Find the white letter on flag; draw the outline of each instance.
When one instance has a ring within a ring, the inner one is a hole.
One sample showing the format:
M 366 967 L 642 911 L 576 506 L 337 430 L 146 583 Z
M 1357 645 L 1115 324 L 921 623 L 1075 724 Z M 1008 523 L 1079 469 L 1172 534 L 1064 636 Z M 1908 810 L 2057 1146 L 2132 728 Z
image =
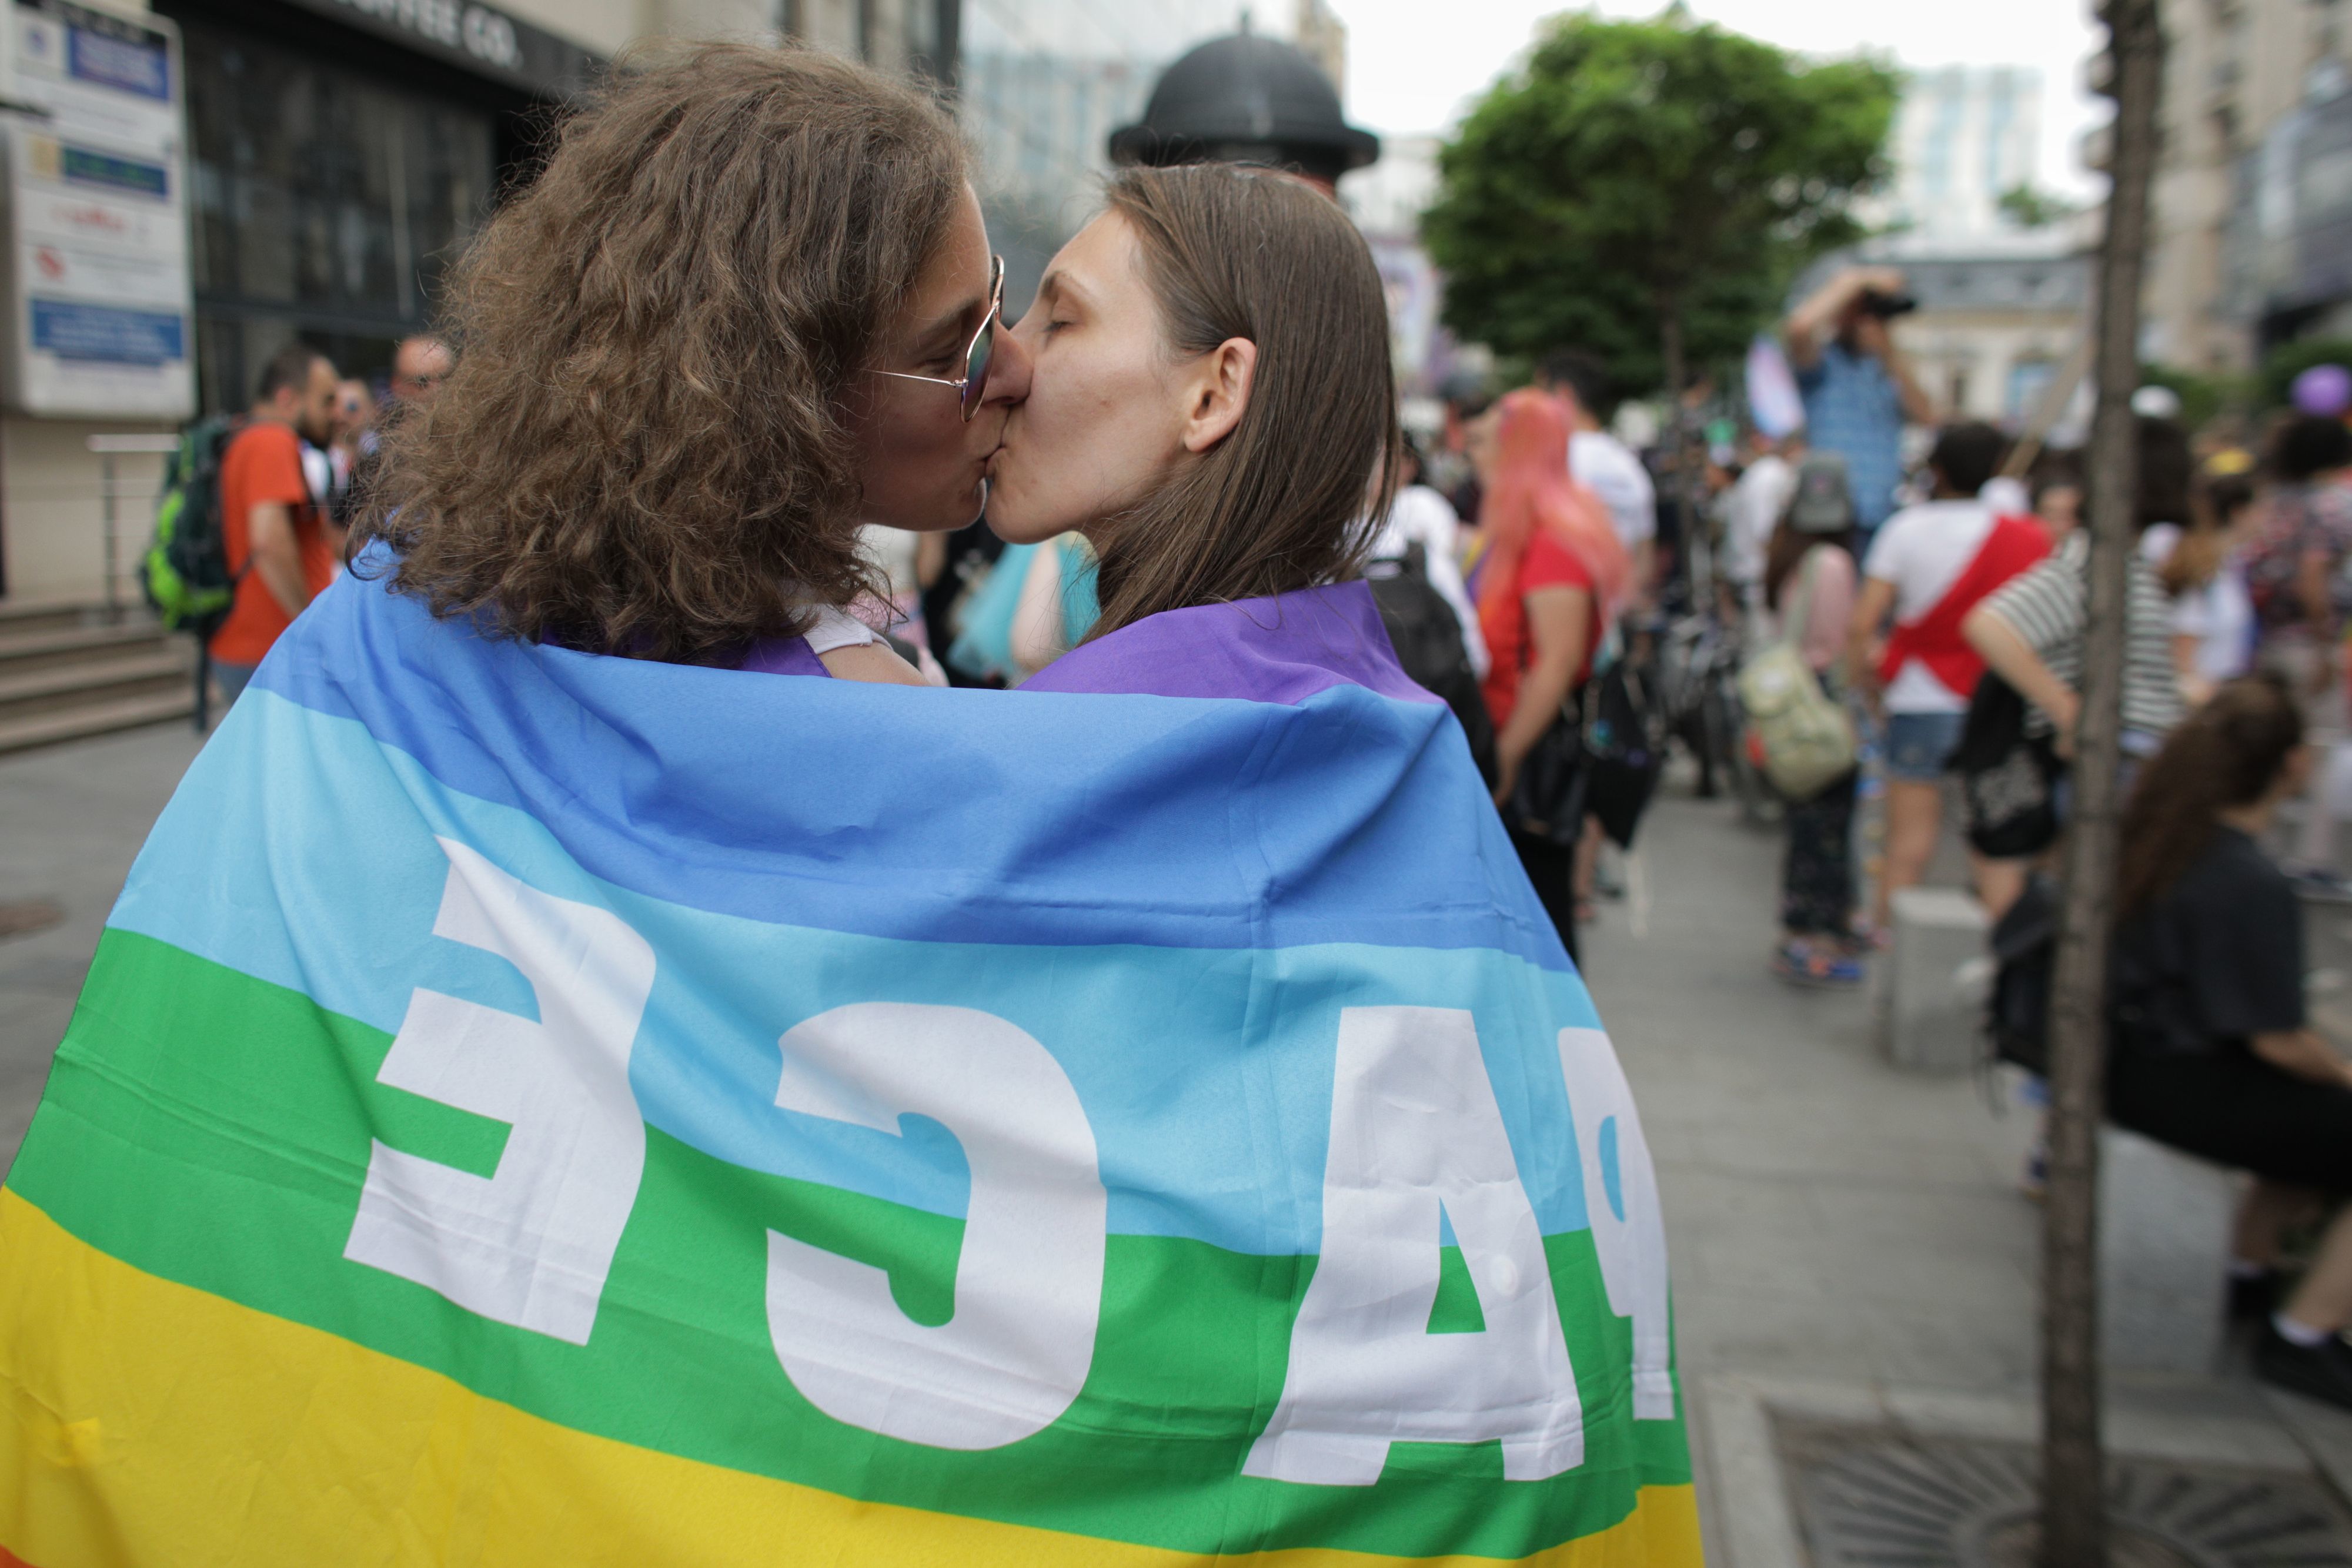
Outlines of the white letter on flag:
M 970 1171 L 970 1194 L 950 1322 L 934 1328 L 911 1322 L 893 1301 L 886 1271 L 770 1231 L 767 1312 L 775 1352 L 793 1384 L 817 1407 L 842 1422 L 904 1440 L 962 1451 L 997 1448 L 1034 1435 L 1056 1420 L 1078 1395 L 1090 1367 L 1100 1309 L 1107 1206 L 1091 1126 L 1065 1071 L 1039 1041 L 1004 1019 L 973 1009 L 912 1003 L 867 1003 L 834 1008 L 782 1036 L 782 1069 L 775 1103 L 785 1110 L 898 1134 L 900 1115 L 919 1114 L 940 1121 L 960 1140 Z
M 1603 1030 L 1564 1028 L 1558 1040 L 1580 1161 L 1592 1239 L 1612 1312 L 1633 1320 L 1633 1416 L 1637 1419 L 1672 1420 L 1675 1412 L 1670 1363 L 1667 1253 L 1653 1164 L 1622 1070 Z M 1602 1165 L 1603 1124 L 1613 1121 L 1614 1161 L 1622 1215 L 1611 1200 Z
M 641 1180 L 646 1145 L 644 1125 L 628 1081 L 628 1061 L 656 967 L 650 945 L 610 911 L 529 888 L 462 843 L 439 840 L 451 865 L 433 934 L 499 955 L 520 969 L 538 998 L 539 1022 L 418 987 L 377 1077 L 381 1082 L 513 1125 L 492 1176 L 486 1178 L 375 1143 L 344 1257 L 423 1284 L 477 1314 L 577 1343 L 587 1343 L 605 1280 Z
M 1521 1182 L 1469 1011 L 1389 1005 L 1341 1010 L 1324 1196 L 1321 1251 L 1294 1327 L 1284 1395 L 1243 1468 L 1247 1475 L 1324 1485 L 1370 1485 L 1379 1480 L 1391 1441 L 1475 1442 L 1500 1438 L 1507 1479 L 1543 1479 L 1583 1462 L 1580 1407 L 1538 1223 Z M 1484 1333 L 1432 1334 L 1427 1327 L 1439 1286 L 1441 1212 L 1451 1220 L 1485 1320 Z

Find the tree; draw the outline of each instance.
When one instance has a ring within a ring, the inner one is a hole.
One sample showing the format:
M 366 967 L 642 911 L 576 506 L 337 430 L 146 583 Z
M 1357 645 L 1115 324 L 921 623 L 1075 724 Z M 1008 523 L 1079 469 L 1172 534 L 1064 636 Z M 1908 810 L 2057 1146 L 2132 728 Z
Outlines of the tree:
M 2061 196 L 2040 190 L 2029 183 L 2021 183 L 2001 193 L 1997 200 L 1997 208 L 2004 217 L 2020 227 L 2031 230 L 2046 226 L 2075 214 L 2081 209 Z
M 1747 37 L 1693 20 L 1678 5 L 1649 21 L 1622 22 L 1574 14 L 1550 22 L 1523 68 L 1491 88 L 1440 155 L 1440 192 L 1423 221 L 1423 237 L 1447 280 L 1444 320 L 1459 334 L 1507 354 L 1535 355 L 1569 343 L 1602 356 L 1620 386 L 1682 388 L 1691 367 L 1736 361 L 1757 329 L 1776 316 L 1796 270 L 1819 253 L 1862 236 L 1849 205 L 1876 183 L 1899 83 L 1893 69 L 1867 58 L 1813 64 Z
M 2097 1277 L 2098 1136 L 2104 1102 L 2107 940 L 2112 925 L 2129 563 L 2137 504 L 2138 436 L 2130 402 L 2137 381 L 2140 303 L 2164 64 L 2158 0 L 2107 0 L 2103 7 L 2116 110 L 2095 319 L 2095 405 L 2087 475 L 2089 558 L 2082 689 L 2071 773 L 2074 799 L 2063 856 L 2064 882 L 2050 1009 L 2049 1175 L 2044 1205 L 2042 1385 L 2043 1415 L 2042 1568 L 2099 1568 L 2109 1562 L 2101 1425 Z

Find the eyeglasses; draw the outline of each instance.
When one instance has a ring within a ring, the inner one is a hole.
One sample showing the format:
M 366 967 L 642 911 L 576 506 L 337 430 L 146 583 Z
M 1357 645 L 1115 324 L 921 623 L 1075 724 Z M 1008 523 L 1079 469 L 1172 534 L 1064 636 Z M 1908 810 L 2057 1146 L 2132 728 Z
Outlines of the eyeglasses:
M 992 256 L 987 311 L 963 354 L 965 375 L 959 379 L 876 370 L 871 374 L 953 387 L 959 391 L 961 419 L 968 423 L 976 415 L 984 394 L 987 374 L 992 357 L 994 329 L 1002 313 L 1004 266 L 1002 256 Z

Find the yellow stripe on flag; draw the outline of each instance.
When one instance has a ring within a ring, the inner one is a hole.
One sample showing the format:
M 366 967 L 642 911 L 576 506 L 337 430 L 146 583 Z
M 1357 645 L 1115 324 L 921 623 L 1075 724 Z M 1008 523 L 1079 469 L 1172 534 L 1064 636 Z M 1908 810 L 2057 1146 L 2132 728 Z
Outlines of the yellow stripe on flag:
M 142 1271 L 82 1243 L 14 1191 L 0 1190 L 0 1547 L 38 1568 L 174 1568 L 405 1564 L 762 1564 L 953 1565 L 957 1568 L 1160 1568 L 1210 1560 L 1194 1554 L 879 1503 L 677 1458 L 562 1427 L 473 1393 L 442 1375 Z M 1636 1511 L 1612 1529 L 1523 1560 L 1556 1568 L 1697 1568 L 1702 1552 L 1690 1487 L 1645 1488 Z M 1360 1568 L 1441 1562 L 1305 1548 L 1222 1559 L 1259 1568 Z

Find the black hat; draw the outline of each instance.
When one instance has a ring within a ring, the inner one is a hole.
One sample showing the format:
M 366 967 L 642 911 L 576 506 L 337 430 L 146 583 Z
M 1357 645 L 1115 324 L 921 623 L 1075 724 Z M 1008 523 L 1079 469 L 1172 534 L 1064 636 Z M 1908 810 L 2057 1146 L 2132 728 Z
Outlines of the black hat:
M 1109 152 L 1117 163 L 1160 166 L 1202 162 L 1226 162 L 1292 168 L 1327 181 L 1375 162 L 1380 153 L 1379 137 L 1345 123 L 1337 90 L 1310 58 L 1292 44 L 1246 32 L 1204 42 L 1170 66 L 1154 89 L 1141 121 L 1112 133 Z

